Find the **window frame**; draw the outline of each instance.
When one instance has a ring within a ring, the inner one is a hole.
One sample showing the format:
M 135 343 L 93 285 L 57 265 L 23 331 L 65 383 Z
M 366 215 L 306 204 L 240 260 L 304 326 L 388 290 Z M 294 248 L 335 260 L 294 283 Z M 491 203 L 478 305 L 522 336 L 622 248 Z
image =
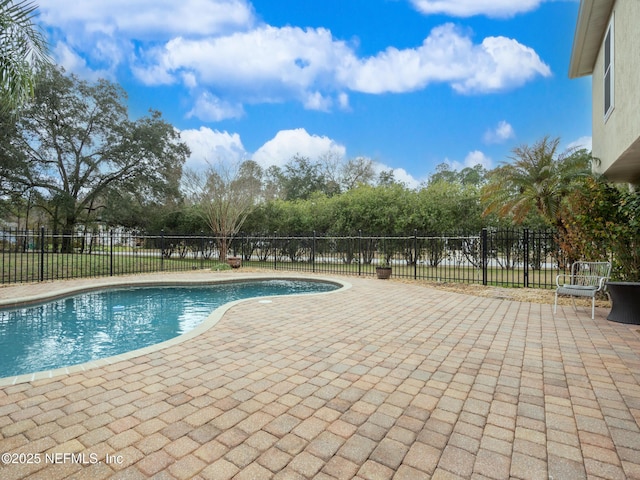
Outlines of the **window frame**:
M 603 95 L 604 121 L 607 121 L 614 109 L 615 105 L 614 84 L 615 65 L 614 24 L 614 15 L 613 12 L 605 33 L 602 46 L 603 50 Z M 607 41 L 609 45 L 607 49 Z

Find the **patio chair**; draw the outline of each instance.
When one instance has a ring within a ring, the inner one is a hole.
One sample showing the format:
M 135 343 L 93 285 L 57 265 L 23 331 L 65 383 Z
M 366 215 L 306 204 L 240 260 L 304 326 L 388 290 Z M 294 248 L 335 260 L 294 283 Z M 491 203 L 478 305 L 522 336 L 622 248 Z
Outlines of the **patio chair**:
M 554 315 L 557 310 L 558 295 L 566 295 L 572 297 L 574 308 L 575 310 L 575 297 L 592 297 L 591 319 L 595 318 L 595 298 L 597 293 L 605 290 L 607 281 L 611 272 L 611 262 L 584 262 L 580 261 L 573 263 L 571 270 L 571 275 L 561 274 L 556 277 L 556 283 L 557 287 L 555 292 Z

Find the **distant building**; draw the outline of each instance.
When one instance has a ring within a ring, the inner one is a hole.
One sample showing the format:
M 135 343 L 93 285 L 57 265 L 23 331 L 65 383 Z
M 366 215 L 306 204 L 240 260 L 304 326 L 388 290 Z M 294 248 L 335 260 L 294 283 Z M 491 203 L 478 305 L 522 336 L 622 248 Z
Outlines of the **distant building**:
M 613 181 L 640 185 L 640 0 L 581 0 L 571 56 L 569 75 L 570 79 L 592 74 L 592 88 L 593 110 L 592 116 L 593 154 L 599 161 L 593 169 Z

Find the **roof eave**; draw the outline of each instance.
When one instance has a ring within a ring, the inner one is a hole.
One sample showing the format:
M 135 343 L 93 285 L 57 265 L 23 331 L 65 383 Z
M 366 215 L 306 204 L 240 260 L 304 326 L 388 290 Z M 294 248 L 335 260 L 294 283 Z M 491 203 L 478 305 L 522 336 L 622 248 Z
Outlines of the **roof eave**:
M 581 0 L 579 10 L 569 68 L 569 78 L 576 78 L 592 74 L 601 42 L 607 27 L 607 23 L 616 0 Z

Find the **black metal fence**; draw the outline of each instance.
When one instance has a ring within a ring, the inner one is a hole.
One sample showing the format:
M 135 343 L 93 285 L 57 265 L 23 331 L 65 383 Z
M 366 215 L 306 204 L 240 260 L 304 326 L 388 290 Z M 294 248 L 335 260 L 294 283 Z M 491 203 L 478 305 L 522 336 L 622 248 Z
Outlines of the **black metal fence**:
M 116 231 L 67 235 L 51 233 L 41 230 L 0 230 L 0 284 L 12 283 L 37 282 L 63 279 L 170 271 L 177 271 L 206 268 L 217 263 L 214 256 L 215 242 L 211 237 L 201 236 L 140 235 L 133 233 Z
M 513 230 L 496 230 L 484 229 L 476 235 L 446 235 L 430 236 L 420 235 L 416 232 L 409 236 L 330 236 L 322 235 L 302 236 L 270 235 L 238 237 L 233 244 L 235 252 L 252 265 L 273 269 L 353 275 L 375 275 L 376 267 L 384 265 L 391 266 L 395 277 L 443 282 L 457 282 L 514 287 L 553 288 L 557 274 L 565 269 L 562 252 L 558 249 L 555 232 L 549 231 Z
M 296 236 L 276 234 L 260 235 L 239 235 L 231 242 L 228 254 L 241 257 L 245 265 L 256 268 L 364 276 L 375 275 L 376 267 L 383 265 L 391 266 L 395 277 L 446 282 L 458 282 L 515 287 L 552 288 L 555 284 L 555 277 L 564 267 L 563 255 L 557 244 L 555 232 L 549 231 L 484 229 L 476 235 L 420 235 L 416 232 L 406 236 L 369 236 L 360 234 L 349 236 L 321 235 Z M 54 234 L 41 229 L 33 231 L 0 230 L 0 280 L 2 284 L 114 275 L 215 268 L 220 254 L 216 238 L 209 236 L 142 235 L 118 230 L 95 233 L 82 233 L 69 236 Z

